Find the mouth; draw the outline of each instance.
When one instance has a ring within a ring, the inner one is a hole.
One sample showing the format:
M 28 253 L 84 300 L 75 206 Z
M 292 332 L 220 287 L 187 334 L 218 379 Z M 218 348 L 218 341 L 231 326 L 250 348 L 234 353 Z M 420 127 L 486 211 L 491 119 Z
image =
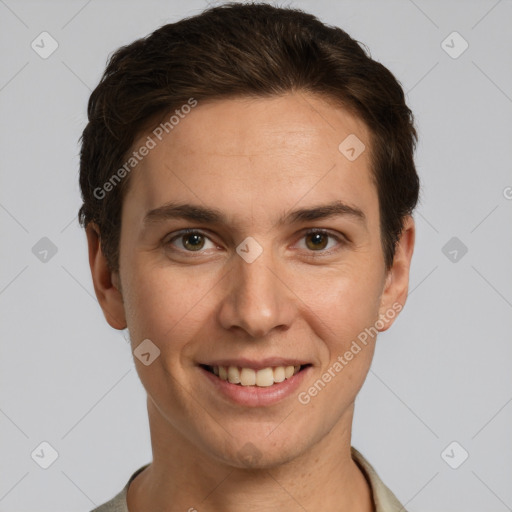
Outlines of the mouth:
M 199 366 L 219 379 L 241 387 L 270 387 L 281 383 L 291 378 L 313 365 L 311 363 L 303 364 L 276 366 L 269 366 L 258 369 L 231 365 L 214 365 L 200 364 Z

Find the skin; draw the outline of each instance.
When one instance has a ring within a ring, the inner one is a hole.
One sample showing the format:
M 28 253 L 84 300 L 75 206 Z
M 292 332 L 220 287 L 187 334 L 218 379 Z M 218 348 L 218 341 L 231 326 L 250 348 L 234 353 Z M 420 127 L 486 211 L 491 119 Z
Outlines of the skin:
M 355 398 L 367 375 L 374 352 L 375 337 L 305 406 L 298 401 L 296 392 L 272 407 L 244 407 L 227 402 L 198 370 L 197 362 L 230 357 L 264 358 L 269 356 L 298 357 L 314 365 L 298 392 L 307 391 L 365 329 L 406 300 L 415 232 L 413 218 L 407 217 L 391 270 L 386 271 L 380 236 L 377 190 L 370 177 L 369 132 L 364 123 L 343 109 L 309 93 L 298 92 L 272 98 L 219 100 L 200 103 L 132 170 L 130 186 L 123 202 L 119 273 L 110 272 L 100 248 L 97 227 L 91 224 L 87 229 L 91 270 L 96 293 L 108 322 L 116 329 L 129 328 L 133 349 L 148 338 L 160 349 L 160 355 L 148 366 L 133 358 L 141 381 L 146 390 L 154 462 L 130 484 L 127 498 L 130 511 L 159 510 L 240 511 L 373 510 L 370 486 L 349 453 Z M 226 215 L 226 224 L 212 225 L 177 218 L 144 224 L 145 213 L 175 200 L 220 209 Z M 276 221 L 294 209 L 321 205 L 338 199 L 365 212 L 366 225 L 349 214 L 282 226 Z M 352 163 L 337 148 L 348 134 L 355 134 L 368 148 Z M 248 236 L 255 238 L 264 251 L 253 263 L 246 263 L 235 249 Z M 196 228 L 207 237 L 199 253 L 191 248 L 191 238 L 172 238 L 183 228 Z M 243 461 L 239 452 L 249 440 L 259 452 L 257 460 Z M 341 239 L 307 237 L 304 232 L 311 228 L 323 228 Z M 378 330 L 383 332 L 394 322 L 391 318 Z M 134 147 L 148 136 L 143 133 Z

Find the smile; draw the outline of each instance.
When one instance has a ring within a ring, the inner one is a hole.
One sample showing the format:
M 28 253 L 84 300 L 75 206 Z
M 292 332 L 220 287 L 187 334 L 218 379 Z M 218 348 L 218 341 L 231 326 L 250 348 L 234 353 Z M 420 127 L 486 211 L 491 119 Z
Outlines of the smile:
M 200 365 L 205 369 L 221 379 L 235 385 L 246 386 L 269 387 L 291 378 L 308 365 L 290 365 L 284 366 L 268 367 L 257 370 L 250 368 L 242 368 L 234 366 L 218 366 Z
M 222 364 L 208 365 L 200 363 L 197 367 L 201 373 L 207 384 L 207 392 L 212 393 L 211 397 L 215 400 L 219 397 L 239 406 L 252 407 L 260 407 L 271 406 L 296 395 L 305 380 L 314 369 L 312 364 L 289 364 L 277 366 L 264 366 L 260 364 L 252 364 L 257 368 Z

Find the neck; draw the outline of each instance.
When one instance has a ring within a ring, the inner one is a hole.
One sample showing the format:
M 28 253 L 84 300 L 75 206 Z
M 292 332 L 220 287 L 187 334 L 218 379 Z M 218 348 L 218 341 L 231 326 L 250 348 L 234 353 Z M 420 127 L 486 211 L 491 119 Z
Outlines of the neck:
M 373 512 L 371 490 L 364 476 L 351 457 L 350 442 L 353 406 L 344 418 L 327 435 L 301 454 L 263 467 L 235 467 L 213 457 L 183 435 L 165 420 L 149 398 L 148 407 L 154 461 L 132 481 L 128 489 L 127 501 L 130 512 L 141 512 L 145 510 L 174 511 L 189 511 L 212 512 L 220 510 L 227 512 L 243 510 L 249 512 L 264 510 L 270 512 L 315 510 Z

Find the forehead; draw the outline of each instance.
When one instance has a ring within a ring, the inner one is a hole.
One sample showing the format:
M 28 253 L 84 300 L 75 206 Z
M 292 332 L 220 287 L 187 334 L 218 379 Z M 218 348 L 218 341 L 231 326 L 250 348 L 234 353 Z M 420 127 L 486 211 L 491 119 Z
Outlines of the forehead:
M 274 212 L 279 216 L 294 205 L 342 200 L 348 204 L 355 203 L 370 214 L 377 212 L 377 196 L 370 173 L 369 131 L 361 120 L 341 107 L 336 106 L 317 96 L 304 93 L 294 93 L 278 97 L 225 99 L 199 103 L 188 114 L 180 116 L 179 122 L 159 140 L 154 131 L 144 133 L 134 145 L 140 144 L 150 136 L 156 144 L 131 174 L 131 183 L 124 203 L 129 202 L 142 213 L 176 199 L 211 206 L 230 208 L 234 214 L 242 215 L 250 206 L 252 217 L 259 212 L 264 216 Z

